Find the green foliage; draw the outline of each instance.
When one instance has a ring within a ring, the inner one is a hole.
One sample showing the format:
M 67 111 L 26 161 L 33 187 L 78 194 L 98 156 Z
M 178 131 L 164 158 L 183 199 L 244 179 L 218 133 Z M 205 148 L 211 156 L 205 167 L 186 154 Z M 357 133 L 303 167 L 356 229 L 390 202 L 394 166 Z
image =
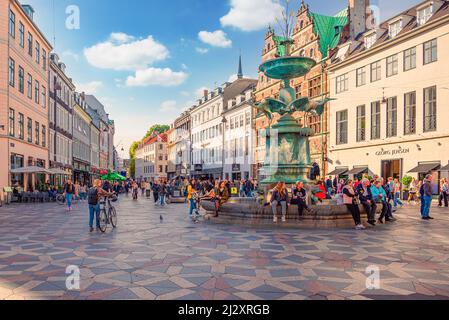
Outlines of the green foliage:
M 170 128 L 170 126 L 169 125 L 165 125 L 155 124 L 157 125 L 153 125 L 148 131 L 144 138 L 144 139 L 150 136 L 155 132 L 158 132 L 159 134 L 167 132 Z
M 402 178 L 402 183 L 404 187 L 404 190 L 408 190 L 413 179 L 411 176 L 407 176 L 407 175 Z
M 133 143 L 130 148 L 129 152 L 130 158 L 130 175 L 131 177 L 135 177 L 135 162 L 136 150 L 138 147 L 140 142 L 133 142 Z

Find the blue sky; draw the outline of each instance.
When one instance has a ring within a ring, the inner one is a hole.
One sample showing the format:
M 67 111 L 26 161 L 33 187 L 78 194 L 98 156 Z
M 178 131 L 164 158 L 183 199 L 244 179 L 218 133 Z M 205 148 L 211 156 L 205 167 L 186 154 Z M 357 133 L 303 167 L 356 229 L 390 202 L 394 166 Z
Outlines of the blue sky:
M 66 64 L 68 74 L 79 88 L 96 95 L 105 106 L 117 125 L 116 144 L 128 150 L 130 143 L 141 138 L 152 124 L 159 123 L 170 124 L 183 109 L 193 104 L 202 88 L 212 88 L 228 80 L 237 70 L 239 51 L 243 56 L 244 76 L 256 77 L 267 25 L 280 7 L 277 0 L 123 0 L 22 0 L 23 4 L 31 4 L 35 10 L 35 20 L 48 39 L 53 43 L 54 33 L 56 37 L 55 50 Z M 371 2 L 380 8 L 382 21 L 419 2 L 418 0 L 403 0 L 397 1 L 375 0 Z M 311 10 L 324 14 L 332 15 L 347 7 L 348 0 L 308 0 Z M 78 6 L 80 14 L 80 29 L 68 29 L 65 24 L 68 17 L 66 10 L 71 5 Z M 291 0 L 296 10 L 301 0 Z

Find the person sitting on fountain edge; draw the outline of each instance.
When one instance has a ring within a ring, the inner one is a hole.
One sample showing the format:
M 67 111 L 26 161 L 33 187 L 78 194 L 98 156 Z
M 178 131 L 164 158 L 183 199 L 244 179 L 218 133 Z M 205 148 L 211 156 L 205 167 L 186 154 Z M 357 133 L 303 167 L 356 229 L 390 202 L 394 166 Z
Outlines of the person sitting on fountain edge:
M 362 204 L 368 217 L 368 223 L 375 227 L 376 223 L 375 217 L 377 209 L 376 199 L 374 199 L 371 189 L 371 183 L 368 179 L 364 178 L 361 182 L 356 188 L 356 194 L 357 194 L 361 204 Z
M 304 210 L 305 210 L 310 213 L 313 213 L 313 210 L 309 208 L 306 201 L 307 201 L 307 192 L 304 188 L 304 186 L 302 182 L 298 181 L 292 190 L 292 197 L 291 204 L 293 205 L 297 205 L 298 209 L 298 214 L 301 219 L 303 216 Z
M 277 223 L 278 220 L 277 215 L 277 206 L 281 204 L 282 212 L 282 222 L 286 222 L 287 207 L 288 199 L 288 191 L 284 182 L 279 182 L 275 188 L 273 189 L 270 202 L 272 208 L 273 214 L 273 223 Z

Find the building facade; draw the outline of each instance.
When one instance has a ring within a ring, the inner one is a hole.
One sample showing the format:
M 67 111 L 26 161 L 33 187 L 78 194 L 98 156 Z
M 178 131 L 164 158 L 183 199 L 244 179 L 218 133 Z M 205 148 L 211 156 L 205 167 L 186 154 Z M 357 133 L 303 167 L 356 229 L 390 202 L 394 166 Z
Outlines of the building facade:
M 99 169 L 100 167 L 99 146 L 100 136 L 100 132 L 99 125 L 94 122 L 93 118 L 92 121 L 90 125 L 90 138 L 91 160 L 91 166 L 90 170 L 91 170 L 92 179 L 100 178 L 101 174 Z
M 332 174 L 346 175 L 351 177 L 366 173 L 379 175 L 385 178 L 391 177 L 400 178 L 406 175 L 421 179 L 427 174 L 433 174 L 437 183 L 439 177 L 447 177 L 447 171 L 439 171 L 443 166 L 447 166 L 449 161 L 449 128 L 446 123 L 449 118 L 449 16 L 449 1 L 425 1 L 380 24 L 374 29 L 364 28 L 364 32 L 340 45 L 334 57 L 333 64 L 329 69 L 332 75 L 330 79 L 331 96 L 336 99 L 330 103 L 330 118 L 331 128 L 329 158 Z M 437 193 L 438 187 L 436 182 L 433 189 Z
M 73 154 L 74 176 L 74 181 L 87 184 L 91 182 L 91 132 L 90 134 L 92 119 L 87 110 L 87 105 L 83 94 L 75 93 L 74 98 L 73 134 Z
M 72 81 L 65 73 L 66 65 L 59 60 L 58 54 L 52 53 L 50 56 L 49 97 L 49 142 L 50 168 L 59 169 L 65 172 L 65 175 L 59 174 L 54 176 L 53 184 L 62 185 L 67 177 L 72 177 L 73 173 L 72 143 L 73 133 L 73 99 L 75 87 Z
M 185 112 L 176 119 L 174 123 L 175 135 L 175 156 L 176 176 L 182 176 L 186 177 L 190 174 L 191 152 L 191 118 L 189 112 Z
M 174 124 L 172 124 L 170 130 L 166 132 L 167 136 L 167 148 L 168 160 L 167 167 L 168 165 L 167 174 L 169 180 L 175 177 L 176 175 L 176 157 L 177 159 L 176 150 L 176 146 L 177 142 L 176 135 L 176 131 L 174 128 Z
M 348 31 L 348 10 L 346 9 L 334 16 L 326 16 L 315 13 L 302 1 L 301 6 L 297 14 L 296 21 L 292 36 L 293 43 L 291 55 L 308 57 L 316 60 L 317 64 L 306 76 L 291 80 L 291 86 L 296 90 L 296 99 L 305 96 L 315 100 L 322 100 L 329 95 L 329 89 L 327 85 L 327 67 L 330 63 L 328 59 L 332 50 L 340 43 L 343 34 Z M 302 113 L 298 112 L 293 115 L 302 125 L 307 125 L 315 131 L 315 136 L 310 138 L 311 160 L 319 165 L 322 173 L 327 172 L 327 153 L 329 132 L 328 119 L 330 110 L 326 107 L 323 116 L 311 116 L 306 118 Z M 269 97 L 277 99 L 282 85 L 281 81 L 270 79 L 260 72 L 255 98 L 256 102 L 260 102 Z M 259 138 L 256 140 L 255 155 L 256 162 L 259 169 L 263 166 L 266 156 L 265 141 L 261 137 L 261 132 L 270 126 L 270 122 L 263 114 L 256 118 L 255 123 Z M 262 62 L 276 58 L 281 37 L 276 36 L 273 29 L 269 28 L 265 38 L 265 44 L 262 54 Z M 349 10 L 353 13 L 354 1 L 349 0 Z M 276 114 L 271 124 L 275 124 L 280 116 Z
M 44 175 L 11 174 L 10 170 L 33 166 L 48 168 L 49 162 L 48 137 L 48 56 L 52 49 L 51 45 L 33 21 L 34 9 L 30 6 L 22 6 L 17 0 L 7 0 L 0 3 L 0 72 L 0 151 L 0 188 L 17 185 L 28 190 L 34 190 L 39 184 L 43 184 L 48 177 Z
M 141 142 L 136 150 L 136 178 L 140 180 L 152 181 L 163 180 L 167 180 L 168 162 L 168 149 L 167 147 L 168 137 L 166 133 L 154 135 L 145 139 Z

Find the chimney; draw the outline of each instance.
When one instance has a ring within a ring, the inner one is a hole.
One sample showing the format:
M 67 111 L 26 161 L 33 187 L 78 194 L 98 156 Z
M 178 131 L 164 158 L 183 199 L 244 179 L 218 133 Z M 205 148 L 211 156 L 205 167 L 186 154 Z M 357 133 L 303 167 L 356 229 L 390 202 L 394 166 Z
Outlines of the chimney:
M 209 91 L 206 89 L 203 91 L 203 95 L 206 100 L 207 100 Z
M 360 34 L 366 31 L 367 25 L 367 20 L 370 15 L 370 0 L 349 0 L 349 15 L 350 33 L 350 37 L 353 41 Z

